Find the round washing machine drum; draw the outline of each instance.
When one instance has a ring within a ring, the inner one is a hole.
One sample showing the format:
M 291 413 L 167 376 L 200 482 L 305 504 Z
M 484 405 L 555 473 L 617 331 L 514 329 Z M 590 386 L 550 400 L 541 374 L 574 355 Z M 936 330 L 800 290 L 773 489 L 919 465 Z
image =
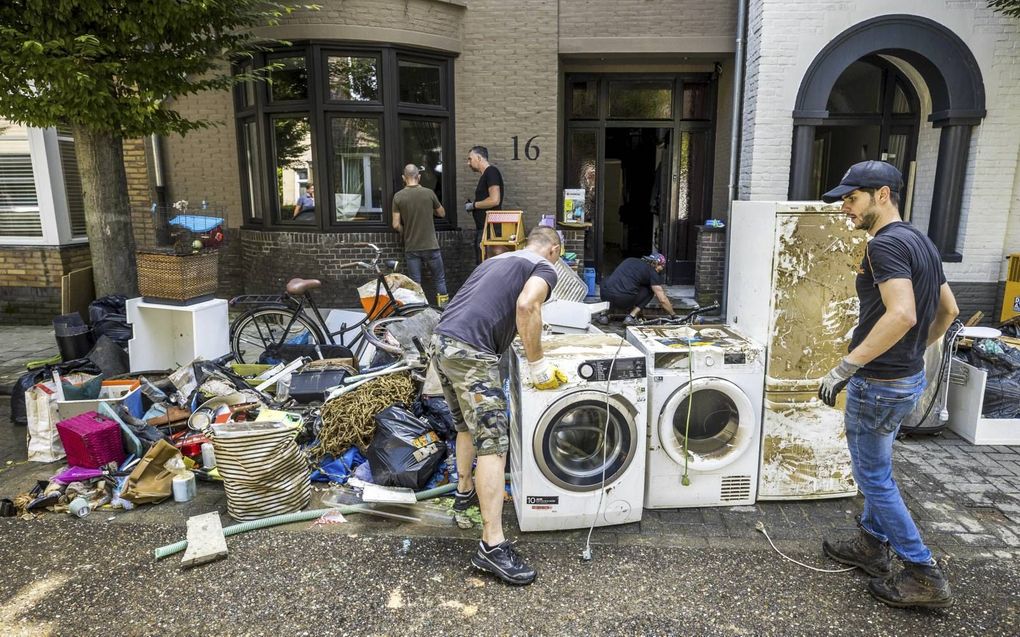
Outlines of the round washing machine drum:
M 658 431 L 661 447 L 674 462 L 684 466 L 686 460 L 691 471 L 712 471 L 723 468 L 741 457 L 757 440 L 754 408 L 745 393 L 732 383 L 721 378 L 698 378 L 676 390 L 664 406 L 659 417 Z
M 611 395 L 595 390 L 582 390 L 569 393 L 550 405 L 541 418 L 535 430 L 533 441 L 533 453 L 539 468 L 545 478 L 562 489 L 578 492 L 594 491 L 619 479 L 625 472 L 633 460 L 638 446 L 638 434 L 635 422 L 635 408 L 627 401 L 618 396 Z

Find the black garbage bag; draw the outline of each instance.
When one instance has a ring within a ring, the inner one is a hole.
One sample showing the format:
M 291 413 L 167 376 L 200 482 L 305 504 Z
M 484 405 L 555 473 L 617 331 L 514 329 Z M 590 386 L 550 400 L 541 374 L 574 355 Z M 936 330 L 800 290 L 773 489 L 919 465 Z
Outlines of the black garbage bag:
M 415 401 L 412 407 L 413 413 L 417 416 L 424 417 L 444 441 L 456 438 L 456 432 L 453 417 L 446 400 L 441 396 L 430 396 L 421 398 Z
M 1005 346 L 995 339 L 984 339 L 976 342 L 971 350 L 957 354 L 971 365 L 985 370 L 987 374 L 982 415 L 987 418 L 1020 418 L 1020 349 Z
M 90 321 L 92 325 L 92 332 L 96 340 L 105 335 L 121 346 L 126 348 L 132 337 L 132 329 L 126 320 L 125 297 L 121 295 L 108 295 L 94 301 L 89 305 Z
M 25 401 L 25 393 L 37 383 L 52 377 L 52 372 L 56 371 L 62 376 L 75 372 L 79 372 L 96 375 L 101 374 L 101 370 L 91 361 L 85 357 L 52 365 L 48 365 L 42 368 L 28 372 L 21 376 L 13 387 L 11 395 L 11 421 L 14 425 L 27 426 L 28 422 Z
M 379 485 L 411 488 L 417 491 L 423 489 L 446 455 L 448 449 L 426 419 L 417 417 L 403 405 L 394 404 L 375 415 L 377 427 L 366 455 L 374 482 Z
M 130 360 L 127 351 L 106 334 L 99 337 L 95 345 L 86 357 L 98 366 L 106 378 L 128 374 L 130 370 Z

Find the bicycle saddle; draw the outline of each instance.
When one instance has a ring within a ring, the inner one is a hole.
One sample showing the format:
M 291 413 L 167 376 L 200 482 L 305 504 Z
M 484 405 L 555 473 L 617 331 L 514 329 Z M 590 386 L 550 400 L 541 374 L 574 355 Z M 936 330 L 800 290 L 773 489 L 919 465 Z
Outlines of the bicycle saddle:
M 321 281 L 314 279 L 309 279 L 293 278 L 286 284 L 286 291 L 291 294 L 302 294 L 307 291 L 321 287 Z

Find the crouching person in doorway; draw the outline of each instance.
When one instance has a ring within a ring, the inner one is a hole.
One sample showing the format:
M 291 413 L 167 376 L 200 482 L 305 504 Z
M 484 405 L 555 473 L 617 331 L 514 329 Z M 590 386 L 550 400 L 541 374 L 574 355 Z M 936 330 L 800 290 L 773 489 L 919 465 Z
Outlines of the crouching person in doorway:
M 656 253 L 642 258 L 626 258 L 600 286 L 600 294 L 603 301 L 608 301 L 611 308 L 628 312 L 624 325 L 633 325 L 637 323 L 638 317 L 654 296 L 670 317 L 676 315 L 663 289 L 661 275 L 666 263 L 664 255 Z M 608 324 L 608 318 L 604 316 L 603 324 Z
M 479 504 L 483 522 L 482 539 L 471 562 L 476 568 L 492 573 L 509 584 L 528 585 L 536 578 L 536 570 L 525 563 L 512 544 L 504 538 L 502 524 L 505 458 L 509 445 L 509 429 L 506 414 L 506 404 L 498 369 L 499 360 L 519 331 L 528 360 L 532 382 L 537 389 L 554 389 L 566 381 L 566 375 L 544 359 L 540 339 L 542 323 L 541 306 L 549 297 L 558 279 L 552 264 L 559 256 L 560 246 L 558 234 L 550 228 L 538 227 L 531 231 L 524 249 L 490 258 L 476 268 L 447 306 L 433 336 L 432 345 L 442 387 L 458 432 L 456 443 L 458 482 L 454 508 L 463 511 L 475 503 Z M 477 456 L 477 468 L 472 478 L 472 464 Z
M 824 541 L 823 552 L 833 560 L 860 568 L 873 577 L 868 588 L 873 597 L 890 606 L 945 607 L 952 603 L 949 581 L 921 537 L 893 477 L 892 447 L 901 424 L 917 406 L 926 385 L 923 356 L 927 346 L 941 339 L 958 313 L 957 304 L 944 276 L 940 254 L 928 237 L 901 219 L 898 207 L 902 184 L 900 172 L 889 163 L 868 160 L 851 166 L 839 185 L 822 197 L 827 202 L 843 201 L 842 209 L 857 228 L 871 235 L 855 282 L 860 302 L 860 318 L 852 336 L 848 355 L 822 381 L 818 398 L 833 407 L 840 390 L 847 389 L 845 425 L 853 475 L 865 499 L 856 535 L 844 541 Z M 893 574 L 889 548 L 902 560 L 904 568 Z

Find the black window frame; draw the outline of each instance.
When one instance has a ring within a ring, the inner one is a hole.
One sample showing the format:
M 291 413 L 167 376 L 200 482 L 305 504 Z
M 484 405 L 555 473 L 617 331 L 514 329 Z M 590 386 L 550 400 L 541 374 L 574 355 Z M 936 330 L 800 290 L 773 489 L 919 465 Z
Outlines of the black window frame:
M 445 54 L 397 45 L 308 40 L 257 54 L 251 59 L 239 60 L 234 65 L 235 74 L 250 64 L 252 68 L 262 68 L 272 59 L 304 55 L 309 82 L 307 100 L 270 103 L 267 82 L 256 82 L 254 104 L 244 105 L 245 85 L 239 84 L 233 91 L 234 113 L 244 229 L 280 231 L 346 233 L 392 231 L 392 196 L 402 187 L 400 175 L 406 162 L 402 157 L 401 118 L 434 120 L 442 122 L 442 163 L 444 167 L 441 203 L 447 211 L 446 217 L 436 219 L 436 230 L 457 229 L 455 133 L 453 54 Z M 382 190 L 382 213 L 380 221 L 337 221 L 330 173 L 332 149 L 330 119 L 338 116 L 356 117 L 377 116 L 381 118 Z M 275 191 L 276 179 L 272 117 L 307 115 L 311 128 L 313 179 L 317 191 L 315 224 L 292 222 L 278 208 Z M 375 57 L 381 101 L 342 101 L 330 99 L 327 58 L 332 56 Z M 440 105 L 425 105 L 399 102 L 399 60 L 437 65 L 440 70 Z M 255 165 L 252 170 L 260 183 L 249 186 L 244 140 L 244 123 L 255 121 L 258 148 L 251 150 Z

